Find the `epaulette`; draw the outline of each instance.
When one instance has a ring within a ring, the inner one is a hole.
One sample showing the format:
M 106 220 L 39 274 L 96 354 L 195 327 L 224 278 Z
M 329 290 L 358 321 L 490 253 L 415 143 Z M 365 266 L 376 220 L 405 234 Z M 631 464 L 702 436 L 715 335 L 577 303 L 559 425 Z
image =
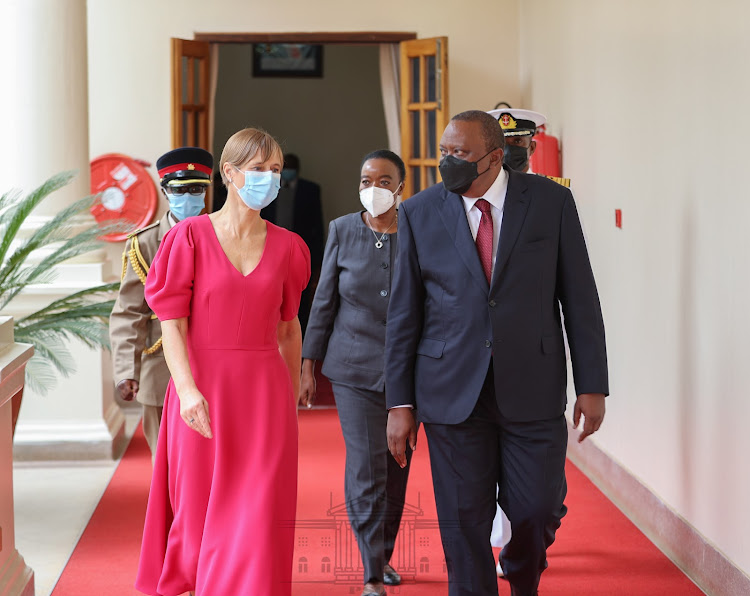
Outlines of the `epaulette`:
M 545 176 L 549 179 L 567 188 L 571 187 L 570 186 L 570 180 L 571 179 L 552 176 Z
M 147 275 L 150 269 L 150 265 L 146 260 L 141 250 L 138 235 L 145 230 L 151 229 L 160 222 L 157 222 L 132 233 L 128 237 L 130 241 L 130 248 L 125 250 L 122 257 L 122 275 L 121 279 L 124 279 L 128 262 L 130 263 L 133 270 L 145 287 Z
M 132 238 L 137 235 L 143 232 L 153 228 L 159 225 L 161 220 L 157 220 L 157 221 L 149 225 L 142 228 L 140 228 L 132 232 L 127 235 L 127 238 Z
M 121 280 L 125 278 L 128 262 L 144 286 L 145 286 L 150 267 L 141 251 L 138 236 L 140 233 L 158 226 L 160 222 L 156 221 L 155 223 L 135 231 L 127 236 L 131 241 L 130 249 L 123 252 L 122 259 L 122 273 Z M 143 350 L 143 354 L 150 355 L 159 350 L 162 346 L 162 337 L 160 337 L 152 346 Z M 152 314 L 152 319 L 157 319 L 156 315 Z

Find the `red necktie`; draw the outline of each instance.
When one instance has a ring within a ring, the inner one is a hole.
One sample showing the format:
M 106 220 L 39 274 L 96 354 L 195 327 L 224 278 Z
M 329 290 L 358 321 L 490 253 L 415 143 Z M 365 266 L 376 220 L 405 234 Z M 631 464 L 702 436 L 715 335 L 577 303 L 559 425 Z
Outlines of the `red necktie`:
M 481 198 L 476 201 L 475 205 L 482 213 L 479 227 L 477 233 L 476 240 L 476 244 L 481 263 L 489 284 L 492 277 L 492 260 L 493 238 L 493 222 L 490 203 Z

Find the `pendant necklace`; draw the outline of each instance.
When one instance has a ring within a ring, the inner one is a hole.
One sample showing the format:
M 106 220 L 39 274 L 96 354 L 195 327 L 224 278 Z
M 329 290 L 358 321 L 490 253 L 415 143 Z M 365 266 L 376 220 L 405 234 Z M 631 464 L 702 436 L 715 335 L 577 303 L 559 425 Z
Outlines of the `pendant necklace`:
M 366 214 L 367 224 L 374 236 L 376 242 L 375 243 L 376 248 L 381 249 L 383 246 L 383 241 L 388 232 L 393 226 L 397 220 L 397 214 L 395 214 L 393 222 L 390 225 L 380 237 L 379 239 L 377 235 L 370 222 L 370 217 L 368 211 Z

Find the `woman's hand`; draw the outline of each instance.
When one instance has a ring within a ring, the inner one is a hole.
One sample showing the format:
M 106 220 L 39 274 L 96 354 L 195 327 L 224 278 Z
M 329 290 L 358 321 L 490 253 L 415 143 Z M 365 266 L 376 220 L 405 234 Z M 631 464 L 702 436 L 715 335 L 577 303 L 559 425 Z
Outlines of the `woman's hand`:
M 310 408 L 313 406 L 316 398 L 316 382 L 314 374 L 314 361 L 306 359 L 303 361 L 300 388 L 300 402 Z
M 212 438 L 207 402 L 196 386 L 190 366 L 186 340 L 188 328 L 187 318 L 162 320 L 162 331 L 164 355 L 171 374 L 173 383 L 180 402 L 180 413 L 182 418 L 189 427 L 206 438 Z
M 300 381 L 301 377 L 300 364 L 302 360 L 301 353 L 302 340 L 300 323 L 298 317 L 288 321 L 280 321 L 277 328 L 277 339 L 280 353 L 286 365 L 289 372 L 289 377 L 292 383 L 292 393 L 294 400 L 294 407 L 296 412 L 299 401 L 300 393 Z
M 213 435 L 210 425 L 210 419 L 208 411 L 208 403 L 199 390 L 196 388 L 179 395 L 180 403 L 180 415 L 185 422 L 190 428 L 206 438 L 211 439 Z

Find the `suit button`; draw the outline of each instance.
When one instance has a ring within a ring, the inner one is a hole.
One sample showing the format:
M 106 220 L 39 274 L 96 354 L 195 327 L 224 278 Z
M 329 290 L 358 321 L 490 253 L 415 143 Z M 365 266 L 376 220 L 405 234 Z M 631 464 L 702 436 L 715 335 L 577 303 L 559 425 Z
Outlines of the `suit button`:
M 380 321 L 381 325 L 386 326 L 387 322 L 386 320 L 382 320 Z
M 383 262 L 381 265 L 382 270 L 383 269 L 387 269 L 389 267 L 388 263 Z
M 496 305 L 497 304 L 495 300 L 491 300 L 489 303 L 490 308 L 491 307 L 495 307 Z
M 382 290 L 381 289 L 380 294 L 382 297 L 386 297 L 388 295 L 388 291 L 386 290 Z
M 485 347 L 490 348 L 492 344 L 492 342 L 490 340 L 486 340 L 485 343 Z

